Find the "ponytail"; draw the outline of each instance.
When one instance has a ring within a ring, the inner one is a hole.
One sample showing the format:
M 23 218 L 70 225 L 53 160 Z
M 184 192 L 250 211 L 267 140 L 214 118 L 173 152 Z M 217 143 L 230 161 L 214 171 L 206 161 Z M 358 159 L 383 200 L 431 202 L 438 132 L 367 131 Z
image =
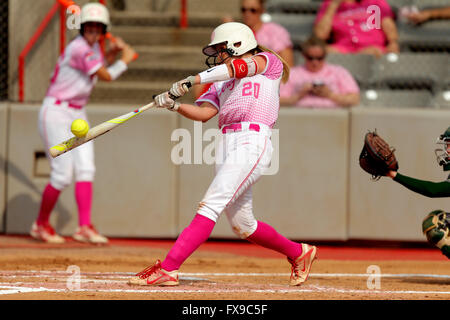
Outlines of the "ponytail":
M 285 83 L 288 81 L 290 73 L 290 68 L 286 61 L 278 54 L 272 50 L 264 46 L 260 45 L 258 45 L 256 49 L 261 52 L 268 52 L 273 54 L 282 62 L 283 66 L 282 82 Z

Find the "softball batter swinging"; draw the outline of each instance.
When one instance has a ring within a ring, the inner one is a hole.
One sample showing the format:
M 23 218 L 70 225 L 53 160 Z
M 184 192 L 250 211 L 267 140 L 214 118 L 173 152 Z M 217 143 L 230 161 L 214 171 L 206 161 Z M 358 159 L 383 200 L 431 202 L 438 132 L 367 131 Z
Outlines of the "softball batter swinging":
M 127 68 L 127 64 L 131 62 L 135 54 L 134 50 L 120 39 L 116 42 L 104 56 L 98 42 L 101 36 L 105 34 L 110 21 L 108 11 L 105 6 L 98 3 L 88 3 L 81 9 L 81 26 L 80 35 L 70 42 L 63 53 L 59 58 L 53 74 L 49 88 L 40 110 L 38 123 L 41 136 L 47 149 L 71 137 L 70 125 L 76 119 L 87 119 L 84 107 L 98 78 L 105 81 L 116 80 Z M 55 232 L 49 221 L 50 214 L 62 190 L 70 184 L 75 172 L 75 196 L 79 213 L 79 227 L 73 237 L 76 241 L 96 243 L 107 243 L 108 239 L 98 233 L 91 223 L 92 183 L 95 171 L 93 142 L 89 142 L 71 152 L 56 158 L 47 155 L 51 168 L 50 181 L 43 192 L 39 214 L 37 220 L 33 223 L 30 234 L 33 238 L 50 243 L 63 243 L 64 239 Z M 123 51 L 121 59 L 114 61 L 119 51 Z M 108 68 L 107 63 L 111 64 Z
M 170 92 L 171 96 L 179 97 L 187 93 L 188 85 L 214 83 L 196 102 L 197 106 L 175 102 L 166 92 L 157 96 L 155 101 L 158 106 L 178 113 L 192 120 L 206 122 L 217 114 L 222 135 L 216 155 L 216 175 L 200 204 L 196 214 L 189 226 L 183 230 L 163 262 L 157 260 L 155 264 L 145 269 L 129 280 L 129 284 L 157 286 L 171 286 L 179 284 L 178 271 L 183 262 L 209 237 L 220 215 L 224 210 L 234 232 L 239 236 L 251 242 L 284 254 L 292 266 L 290 285 L 296 286 L 306 281 L 317 252 L 316 247 L 291 241 L 280 234 L 271 226 L 254 218 L 252 207 L 252 186 L 269 166 L 273 149 L 271 142 L 271 129 L 277 120 L 279 108 L 279 89 L 281 81 L 287 81 L 289 74 L 289 67 L 278 55 L 258 44 L 251 29 L 244 24 L 233 22 L 229 22 L 219 26 L 214 30 L 211 43 L 203 49 L 203 53 L 208 56 L 207 64 L 215 66 L 205 71 L 173 84 Z

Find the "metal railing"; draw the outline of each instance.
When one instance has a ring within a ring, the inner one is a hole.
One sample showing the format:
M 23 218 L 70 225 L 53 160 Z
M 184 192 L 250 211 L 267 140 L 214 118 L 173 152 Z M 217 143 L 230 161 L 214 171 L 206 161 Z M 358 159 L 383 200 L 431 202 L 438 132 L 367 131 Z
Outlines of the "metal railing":
M 19 95 L 19 102 L 24 102 L 25 96 L 25 61 L 27 56 L 49 24 L 59 10 L 60 26 L 60 53 L 63 53 L 65 48 L 66 36 L 66 24 L 65 24 L 67 9 L 72 5 L 77 4 L 71 0 L 56 0 L 54 4 L 50 9 L 34 33 L 21 52 L 18 58 L 18 73 Z M 181 0 L 180 19 L 180 23 L 179 27 L 183 29 L 188 27 L 187 10 L 187 0 Z M 99 0 L 100 3 L 106 5 L 106 0 Z
M 59 9 L 61 13 L 60 15 L 63 25 L 64 21 L 62 17 L 64 9 L 60 2 L 56 1 L 54 5 L 50 9 L 33 35 L 27 43 L 22 51 L 19 56 L 18 61 L 18 71 L 19 93 L 19 101 L 24 102 L 25 80 L 25 60 L 28 54 L 35 44 L 47 27 L 50 22 L 58 11 Z M 60 41 L 64 40 L 64 38 L 61 34 Z M 63 45 L 60 45 L 61 51 Z

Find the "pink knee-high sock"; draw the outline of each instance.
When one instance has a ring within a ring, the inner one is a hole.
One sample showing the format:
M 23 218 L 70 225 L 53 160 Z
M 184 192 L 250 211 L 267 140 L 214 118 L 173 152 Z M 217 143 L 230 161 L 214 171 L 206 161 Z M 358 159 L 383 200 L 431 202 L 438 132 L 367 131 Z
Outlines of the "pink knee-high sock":
M 92 186 L 92 182 L 86 181 L 82 182 L 77 182 L 75 185 L 75 196 L 78 207 L 79 215 L 79 225 L 82 226 L 91 224 L 91 217 L 92 195 L 93 190 Z
M 162 268 L 167 271 L 178 270 L 181 265 L 198 247 L 208 239 L 215 225 L 214 221 L 201 215 L 197 214 L 196 215 L 189 226 L 184 229 L 177 239 L 175 243 L 162 263 Z
M 43 192 L 39 214 L 37 220 L 37 224 L 40 225 L 44 225 L 48 223 L 51 212 L 53 209 L 58 199 L 61 192 L 60 190 L 56 189 L 55 189 L 49 182 Z
M 301 244 L 292 241 L 286 238 L 280 234 L 271 226 L 263 222 L 257 221 L 257 228 L 254 233 L 246 239 L 251 242 L 259 245 L 276 251 L 283 254 L 289 258 L 294 259 L 301 255 L 302 251 Z

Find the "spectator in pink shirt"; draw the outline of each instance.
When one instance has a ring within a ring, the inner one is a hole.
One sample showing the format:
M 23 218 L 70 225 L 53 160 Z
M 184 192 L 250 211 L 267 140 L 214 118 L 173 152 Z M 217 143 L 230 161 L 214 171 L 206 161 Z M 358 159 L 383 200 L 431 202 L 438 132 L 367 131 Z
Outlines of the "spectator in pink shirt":
M 260 44 L 274 51 L 282 57 L 287 62 L 289 66 L 293 66 L 294 62 L 293 45 L 289 33 L 285 28 L 278 24 L 271 22 L 266 23 L 261 20 L 261 16 L 265 11 L 264 4 L 265 0 L 242 0 L 241 5 L 241 10 L 243 22 L 252 29 L 259 44 Z
M 349 53 L 359 53 L 372 54 L 378 57 L 390 52 L 398 53 L 399 51 L 397 28 L 394 19 L 394 15 L 388 3 L 384 0 L 325 0 L 320 7 L 314 27 L 314 32 L 316 36 L 331 43 L 328 48 L 328 52 Z
M 292 67 L 289 80 L 285 85 L 281 85 L 280 94 L 280 104 L 286 106 L 293 106 L 307 108 L 329 108 L 350 107 L 359 103 L 359 88 L 356 82 L 350 73 L 341 66 L 329 64 L 325 62 L 326 56 L 326 43 L 322 40 L 315 37 L 311 37 L 302 46 L 302 50 L 305 61 L 304 65 Z

